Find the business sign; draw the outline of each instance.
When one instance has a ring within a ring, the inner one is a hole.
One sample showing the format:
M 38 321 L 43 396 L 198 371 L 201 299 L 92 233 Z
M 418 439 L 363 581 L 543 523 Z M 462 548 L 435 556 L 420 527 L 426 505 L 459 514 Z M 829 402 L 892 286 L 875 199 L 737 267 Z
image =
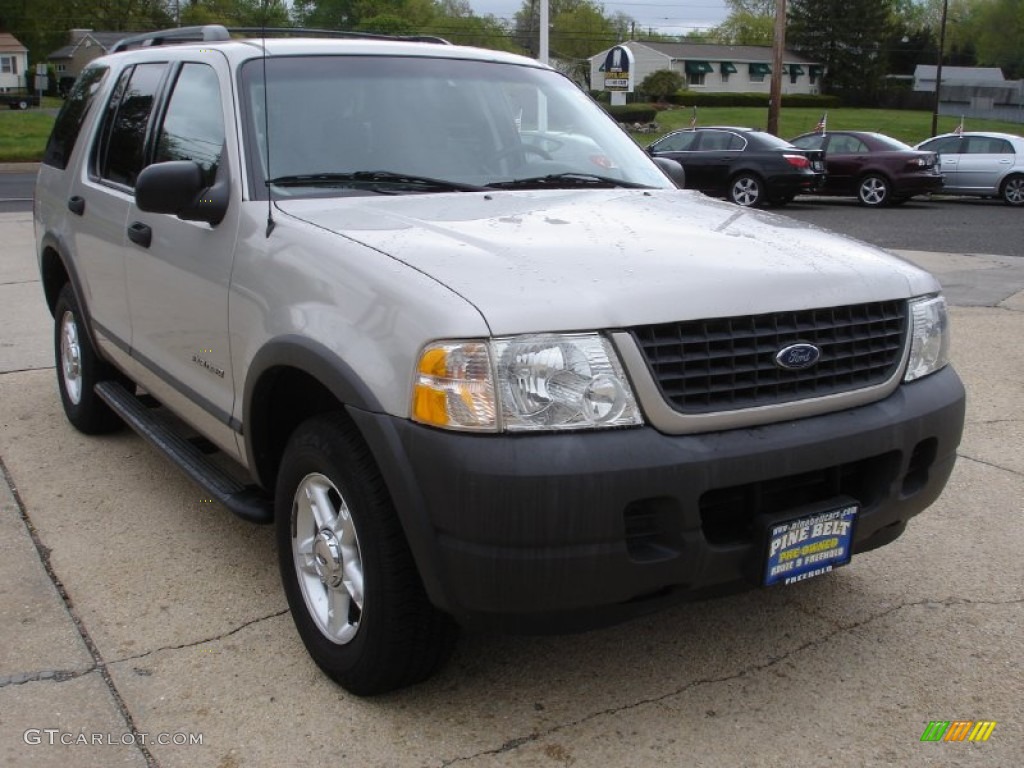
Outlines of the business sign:
M 634 58 L 631 50 L 623 46 L 615 46 L 608 51 L 599 71 L 604 73 L 604 91 L 634 92 Z

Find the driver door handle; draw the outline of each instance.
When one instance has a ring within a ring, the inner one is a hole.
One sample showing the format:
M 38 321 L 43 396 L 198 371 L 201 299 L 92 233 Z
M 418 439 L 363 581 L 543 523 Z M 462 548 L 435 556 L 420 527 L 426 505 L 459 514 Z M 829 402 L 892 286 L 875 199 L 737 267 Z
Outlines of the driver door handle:
M 129 225 L 127 229 L 128 238 L 133 242 L 142 247 L 147 248 L 150 246 L 152 238 L 152 231 L 150 227 L 140 222 L 136 221 Z

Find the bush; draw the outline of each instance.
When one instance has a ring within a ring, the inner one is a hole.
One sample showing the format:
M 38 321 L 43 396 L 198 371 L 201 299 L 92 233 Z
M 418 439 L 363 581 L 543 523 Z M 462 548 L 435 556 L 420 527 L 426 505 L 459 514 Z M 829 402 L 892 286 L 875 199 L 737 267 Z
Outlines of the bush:
M 657 101 L 666 99 L 683 88 L 685 82 L 681 74 L 672 70 L 662 69 L 653 72 L 646 76 L 639 86 L 638 90 L 649 98 Z
M 654 121 L 657 111 L 651 104 L 608 105 L 602 104 L 601 106 L 618 122 L 623 123 L 649 123 Z
M 769 103 L 769 95 L 765 93 L 727 93 L 678 91 L 669 97 L 670 102 L 679 106 L 730 107 L 767 107 Z M 825 110 L 841 107 L 841 100 L 835 95 L 786 94 L 782 96 L 782 107 L 813 107 Z

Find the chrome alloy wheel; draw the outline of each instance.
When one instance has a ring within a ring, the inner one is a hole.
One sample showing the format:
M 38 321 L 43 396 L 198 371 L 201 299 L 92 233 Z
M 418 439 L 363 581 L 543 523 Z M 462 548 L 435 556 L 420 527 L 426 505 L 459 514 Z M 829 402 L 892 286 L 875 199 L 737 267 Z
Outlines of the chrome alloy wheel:
M 731 197 L 733 201 L 740 206 L 749 207 L 754 205 L 759 201 L 761 194 L 760 188 L 757 180 L 749 176 L 744 176 L 734 180 Z
M 81 350 L 75 315 L 70 311 L 65 311 L 61 319 L 61 339 L 60 343 L 61 361 L 61 373 L 68 398 L 75 405 L 80 404 L 82 397 Z
M 860 190 L 860 199 L 865 205 L 874 206 L 879 206 L 886 202 L 889 193 L 888 186 L 884 179 L 874 176 L 866 177 L 861 183 Z
M 357 533 L 347 503 L 330 479 L 319 473 L 308 474 L 299 484 L 293 498 L 291 528 L 292 552 L 298 583 L 309 613 L 323 636 L 335 644 L 344 645 L 351 641 L 358 631 L 363 608 L 364 592 L 364 571 Z
M 1024 177 L 1020 176 L 1013 176 L 1004 183 L 1003 194 L 1004 200 L 1011 205 L 1024 205 Z

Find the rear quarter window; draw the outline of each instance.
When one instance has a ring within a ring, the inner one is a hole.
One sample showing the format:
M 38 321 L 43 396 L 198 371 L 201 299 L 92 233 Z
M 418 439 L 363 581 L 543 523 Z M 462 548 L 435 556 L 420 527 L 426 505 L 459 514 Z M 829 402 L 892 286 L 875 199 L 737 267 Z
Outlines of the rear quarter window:
M 108 72 L 107 67 L 93 67 L 84 70 L 73 86 L 57 117 L 44 153 L 43 163 L 61 169 L 66 169 L 79 134 L 97 93 Z

